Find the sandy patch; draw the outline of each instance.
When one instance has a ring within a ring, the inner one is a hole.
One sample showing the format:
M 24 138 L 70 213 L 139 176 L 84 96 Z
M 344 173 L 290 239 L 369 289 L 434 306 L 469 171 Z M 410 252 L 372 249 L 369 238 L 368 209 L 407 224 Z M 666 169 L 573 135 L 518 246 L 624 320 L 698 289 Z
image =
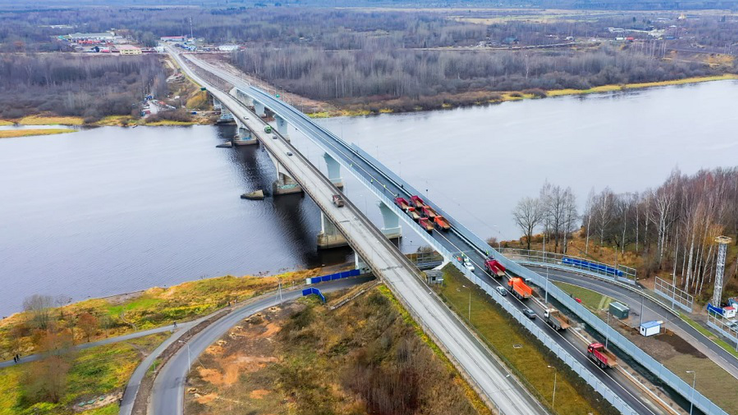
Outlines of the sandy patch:
M 259 390 L 253 390 L 249 395 L 251 399 L 263 399 L 263 398 L 271 393 L 270 391 L 262 389 L 257 389 Z
M 220 361 L 220 365 L 223 371 L 220 371 L 215 369 L 199 368 L 199 374 L 202 379 L 211 384 L 229 386 L 235 384 L 242 373 L 252 373 L 257 371 L 269 364 L 277 361 L 276 357 L 262 357 L 254 356 L 236 355 L 225 358 Z
M 266 325 L 266 330 L 257 337 L 266 338 L 267 338 L 271 337 L 277 333 L 281 330 L 281 327 L 273 323 L 270 323 Z
M 195 401 L 201 404 L 207 404 L 217 399 L 219 397 L 214 393 L 208 393 L 210 394 L 196 396 Z

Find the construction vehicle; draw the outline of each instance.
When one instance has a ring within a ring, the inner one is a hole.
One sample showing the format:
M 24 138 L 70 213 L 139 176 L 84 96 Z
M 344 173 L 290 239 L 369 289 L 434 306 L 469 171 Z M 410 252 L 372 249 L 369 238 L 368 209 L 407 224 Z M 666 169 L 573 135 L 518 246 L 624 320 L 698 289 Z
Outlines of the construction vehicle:
M 432 222 L 431 222 L 426 218 L 420 217 L 422 218 L 419 218 L 418 222 L 422 228 L 423 227 L 429 234 L 434 228 L 434 226 Z
M 508 280 L 508 288 L 511 293 L 518 298 L 522 300 L 529 299 L 532 295 L 532 290 L 529 286 L 525 284 L 522 278 L 517 277 L 513 277 Z
M 401 197 L 397 197 L 396 199 L 395 197 L 395 202 L 402 210 L 406 211 L 411 207 L 408 201 L 405 199 Z
M 408 215 L 410 215 L 413 220 L 418 221 L 421 217 L 417 212 L 415 208 L 413 207 L 408 207 L 407 211 Z
M 610 368 L 614 368 L 617 364 L 617 359 L 613 353 L 609 351 L 599 342 L 596 342 L 589 345 L 587 349 L 587 356 L 597 365 L 603 369 Z
M 434 209 L 428 205 L 424 205 L 422 209 L 424 215 L 430 219 L 432 220 L 436 218 L 438 216 Z
M 411 197 L 411 202 L 413 206 L 417 209 L 421 209 L 426 206 L 425 205 L 424 201 L 419 196 L 415 195 Z
M 451 227 L 449 223 L 443 216 L 437 215 L 434 219 L 436 226 L 442 230 L 449 230 Z
M 498 261 L 492 258 L 488 258 L 484 264 L 485 271 L 489 273 L 493 276 L 499 278 L 504 276 L 506 271 L 505 267 Z
M 547 308 L 544 312 L 544 317 L 546 322 L 553 328 L 558 331 L 562 331 L 568 329 L 570 326 L 570 320 L 563 314 L 558 310 L 554 308 Z

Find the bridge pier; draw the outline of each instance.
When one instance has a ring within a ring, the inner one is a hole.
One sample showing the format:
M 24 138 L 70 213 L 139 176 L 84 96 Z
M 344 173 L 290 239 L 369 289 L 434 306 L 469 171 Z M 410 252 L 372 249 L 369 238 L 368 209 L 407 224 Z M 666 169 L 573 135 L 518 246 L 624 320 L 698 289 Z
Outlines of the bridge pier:
M 371 272 L 371 268 L 367 265 L 363 258 L 360 257 L 358 253 L 354 252 L 355 260 L 355 269 L 356 269 L 360 270 L 362 274 Z
M 233 144 L 238 146 L 247 145 L 254 145 L 258 144 L 258 140 L 253 137 L 250 130 L 242 123 L 236 118 L 236 123 L 238 126 L 236 133 L 233 140 Z
M 265 105 L 255 100 L 253 100 L 254 106 L 254 111 L 256 115 L 262 118 L 266 118 Z
M 275 114 L 276 128 L 277 132 L 283 137 L 287 139 L 288 137 L 288 124 L 285 119 Z
M 217 98 L 213 97 L 213 106 L 215 110 L 220 110 L 220 116 L 216 123 L 221 124 L 234 122 L 234 118 L 233 115 L 227 107 L 222 105 L 222 104 Z
M 384 202 L 380 201 L 378 205 L 382 214 L 384 226 L 381 229 L 382 233 L 389 239 L 398 239 L 402 237 L 402 229 L 399 223 L 400 218 L 395 214 L 391 208 L 387 206 Z
M 249 96 L 245 94 L 241 91 L 241 89 L 234 87 L 230 92 L 231 95 L 236 97 L 238 101 L 242 102 L 245 105 L 250 108 L 254 108 L 254 100 Z
M 337 229 L 331 220 L 321 211 L 321 231 L 317 236 L 317 243 L 318 249 L 326 249 L 347 246 L 348 244 L 344 236 Z
M 339 188 L 343 188 L 342 179 L 340 169 L 340 164 L 331 156 L 327 152 L 323 155 L 327 165 L 328 174 L 328 178 L 335 186 Z
M 301 187 L 289 174 L 280 163 L 276 163 L 277 173 L 277 178 L 272 186 L 273 195 L 280 195 L 302 193 L 303 191 Z

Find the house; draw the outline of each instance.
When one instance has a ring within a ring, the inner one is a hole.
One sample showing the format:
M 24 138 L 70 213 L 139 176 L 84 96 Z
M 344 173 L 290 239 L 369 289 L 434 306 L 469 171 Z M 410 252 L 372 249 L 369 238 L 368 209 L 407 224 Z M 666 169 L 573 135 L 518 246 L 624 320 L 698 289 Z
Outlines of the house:
M 239 49 L 239 46 L 234 44 L 226 44 L 218 46 L 218 50 L 221 51 L 226 52 L 230 52 L 235 51 Z
M 142 54 L 142 50 L 140 48 L 130 45 L 119 45 L 117 46 L 116 47 L 117 51 L 122 55 L 138 55 Z
M 182 35 L 180 36 L 164 36 L 160 38 L 161 41 L 166 42 L 185 42 L 187 38 L 186 36 Z

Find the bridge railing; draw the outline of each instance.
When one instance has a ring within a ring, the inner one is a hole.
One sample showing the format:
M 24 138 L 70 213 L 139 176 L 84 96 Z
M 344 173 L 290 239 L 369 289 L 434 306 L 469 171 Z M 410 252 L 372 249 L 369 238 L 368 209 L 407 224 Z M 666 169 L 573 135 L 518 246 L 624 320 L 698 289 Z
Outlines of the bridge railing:
M 563 254 L 537 250 L 531 250 L 512 248 L 501 248 L 498 251 L 508 258 L 521 262 L 534 265 L 536 264 L 551 265 L 557 268 L 570 268 L 587 274 L 591 274 L 601 278 L 610 279 L 619 282 L 624 282 L 632 285 L 636 285 L 636 269 L 621 265 L 612 265 L 585 258 Z

